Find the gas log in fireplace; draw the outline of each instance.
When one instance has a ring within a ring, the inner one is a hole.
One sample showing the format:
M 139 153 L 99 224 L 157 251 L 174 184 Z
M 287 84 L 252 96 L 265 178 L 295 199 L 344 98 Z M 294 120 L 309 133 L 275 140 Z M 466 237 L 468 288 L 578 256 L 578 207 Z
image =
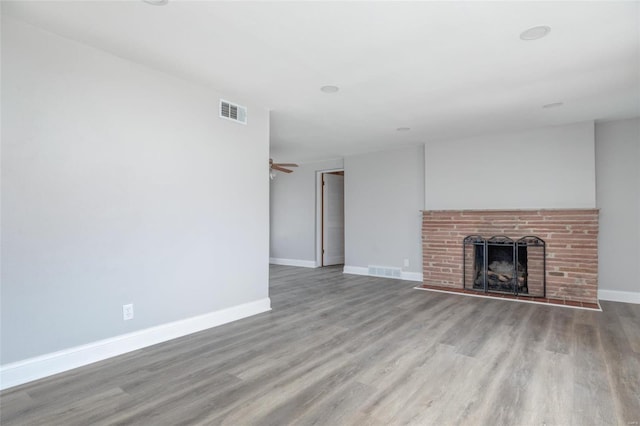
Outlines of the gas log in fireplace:
M 470 235 L 463 239 L 463 288 L 483 292 L 507 293 L 522 296 L 539 297 L 546 298 L 546 245 L 543 240 L 535 236 L 526 236 L 515 241 L 505 236 L 496 236 L 485 238 L 479 235 Z

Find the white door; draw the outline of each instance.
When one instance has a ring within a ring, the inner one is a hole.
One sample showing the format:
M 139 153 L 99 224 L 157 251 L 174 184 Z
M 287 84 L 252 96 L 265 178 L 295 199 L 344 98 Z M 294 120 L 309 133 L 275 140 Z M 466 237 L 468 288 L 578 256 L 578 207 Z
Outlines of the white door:
M 344 264 L 344 176 L 338 173 L 323 173 L 323 185 L 322 208 L 323 213 L 322 232 L 322 247 L 323 251 L 322 262 L 322 266 Z

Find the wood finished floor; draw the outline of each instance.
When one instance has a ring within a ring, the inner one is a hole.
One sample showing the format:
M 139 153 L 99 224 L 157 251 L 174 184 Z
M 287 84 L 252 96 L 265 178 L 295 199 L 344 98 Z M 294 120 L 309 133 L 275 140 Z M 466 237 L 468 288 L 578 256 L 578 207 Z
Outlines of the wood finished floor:
M 340 268 L 307 269 L 281 266 L 271 266 L 271 294 L 273 311 L 124 355 L 5 391 L 0 395 L 1 425 L 218 425 L 378 425 L 401 424 L 434 425 L 640 425 L 640 305 L 602 302 L 604 313 L 413 290 L 415 283 L 342 274 Z

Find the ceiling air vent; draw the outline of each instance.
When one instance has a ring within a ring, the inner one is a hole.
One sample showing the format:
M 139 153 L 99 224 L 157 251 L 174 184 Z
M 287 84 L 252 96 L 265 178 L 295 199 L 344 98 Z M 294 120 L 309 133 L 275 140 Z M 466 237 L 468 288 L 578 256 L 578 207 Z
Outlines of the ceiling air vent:
M 247 124 L 247 108 L 221 99 L 220 102 L 220 117 L 223 118 L 238 122 L 243 124 Z

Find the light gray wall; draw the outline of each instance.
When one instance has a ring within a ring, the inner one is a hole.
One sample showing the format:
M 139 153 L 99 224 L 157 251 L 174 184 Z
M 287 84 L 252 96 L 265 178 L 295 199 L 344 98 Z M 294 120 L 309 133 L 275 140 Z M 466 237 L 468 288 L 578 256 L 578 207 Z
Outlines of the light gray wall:
M 277 173 L 277 177 L 271 182 L 270 191 L 271 230 L 270 237 L 270 258 L 301 260 L 315 263 L 316 237 L 315 219 L 316 215 L 316 177 L 317 171 L 332 169 L 339 169 L 343 167 L 342 159 L 328 161 L 300 164 L 292 174 Z
M 609 122 L 596 124 L 595 131 L 597 188 L 597 206 L 600 210 L 599 259 L 599 289 L 640 293 L 640 118 Z
M 425 208 L 429 210 L 452 209 L 512 209 L 567 208 L 595 208 L 595 181 L 594 126 L 593 121 L 569 125 L 550 127 L 515 133 L 479 136 L 460 140 L 427 142 L 425 149 L 425 179 L 426 183 Z
M 419 212 L 424 206 L 424 160 L 423 146 L 390 151 L 378 152 L 345 158 L 345 266 L 364 267 L 371 265 L 399 267 L 408 272 L 422 272 L 421 247 L 421 216 Z M 410 267 L 403 267 L 404 258 L 409 259 Z
M 3 364 L 242 304 L 268 297 L 268 111 L 249 104 L 248 126 L 217 118 L 219 94 L 10 19 L 2 17 L 2 217 L 1 358 Z M 125 322 L 122 318 L 122 304 L 134 303 L 135 319 Z M 231 99 L 244 105 L 246 99 Z

